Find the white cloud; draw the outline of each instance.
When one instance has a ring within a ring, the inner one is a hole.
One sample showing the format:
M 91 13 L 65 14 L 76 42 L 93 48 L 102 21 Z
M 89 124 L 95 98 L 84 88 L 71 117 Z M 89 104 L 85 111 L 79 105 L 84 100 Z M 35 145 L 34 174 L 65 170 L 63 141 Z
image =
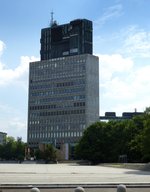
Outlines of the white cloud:
M 0 56 L 1 56 L 5 48 L 5 46 L 4 41 L 3 43 L 0 39 Z
M 103 54 L 95 54 L 99 57 L 100 69 L 100 78 L 102 78 L 101 81 L 102 85 L 104 82 L 104 85 L 106 81 L 110 81 L 114 73 L 122 73 L 122 74 L 127 72 L 131 70 L 129 69 L 132 69 L 133 65 L 133 61 L 129 58 L 123 58 L 122 55 L 118 54 L 106 55 L 108 54 L 101 55 Z
M 100 71 L 100 99 L 102 110 L 103 111 L 114 111 L 119 112 L 135 110 L 133 109 L 136 108 L 139 110 L 143 111 L 145 108 L 150 106 L 149 96 L 150 94 L 150 77 L 149 73 L 150 69 L 150 66 L 148 65 L 141 66 L 137 68 L 134 62 L 131 58 L 126 58 L 121 55 L 117 54 L 113 55 L 99 55 Z
M 128 85 L 130 84 L 129 80 L 121 79 L 121 77 L 116 77 L 114 78 L 110 81 L 106 82 L 105 87 L 106 91 L 104 95 L 104 97 L 110 99 L 110 97 L 112 101 L 122 102 L 125 101 L 130 100 L 134 98 L 135 98 L 135 92 L 133 91 L 131 86 Z
M 22 137 L 23 141 L 26 141 L 27 135 L 27 123 L 26 119 L 22 119 L 17 117 L 13 117 L 15 118 L 11 118 L 9 121 L 8 126 L 9 133 L 10 135 L 14 135 L 15 139 L 16 138 L 18 137 Z M 14 130 L 15 130 L 15 134 L 14 134 Z
M 7 122 L 6 123 L 6 119 L 1 120 L 1 126 L 3 126 L 1 130 L 2 132 L 6 132 L 7 134 L 7 136 L 11 136 L 15 138 L 16 139 L 18 137 L 22 137 L 23 141 L 26 141 L 27 137 L 27 123 L 26 119 L 22 119 L 17 117 L 13 117 L 11 118 L 7 118 Z
M 40 59 L 35 57 L 21 56 L 20 59 L 20 63 L 15 69 L 8 67 L 10 64 L 6 66 L 6 65 L 1 62 L 1 57 L 5 48 L 5 44 L 1 41 L 0 42 L 0 99 L 1 97 L 0 104 L 0 121 L 1 131 L 8 133 L 9 136 L 12 136 L 16 138 L 17 136 L 22 137 L 24 141 L 26 141 L 27 121 L 27 92 L 24 91 L 29 89 L 27 88 L 28 80 L 29 62 L 36 61 Z
M 125 35 L 126 36 L 124 41 L 123 43 L 123 47 L 122 49 L 127 53 L 131 55 L 132 54 L 135 58 L 135 56 L 146 57 L 150 58 L 150 32 L 148 31 L 146 31 L 135 26 L 132 26 L 128 28 Z
M 94 38 L 94 48 L 98 51 L 95 51 L 101 53 L 106 54 L 113 54 L 115 53 L 120 54 L 126 57 L 129 57 L 135 59 L 137 58 L 148 59 L 150 58 L 150 31 L 139 27 L 140 26 L 135 25 L 131 25 L 120 29 L 119 31 L 115 32 L 114 32 L 110 35 L 109 33 L 99 34 L 99 28 L 96 33 L 99 35 L 95 35 Z
M 139 112 L 145 110 L 145 108 L 150 106 L 149 96 L 150 94 L 150 74 L 149 76 L 150 68 L 150 60 L 149 62 L 150 54 L 150 32 L 137 26 L 133 25 L 122 29 L 118 32 L 110 35 L 112 37 L 107 36 L 101 37 L 97 44 L 98 50 L 99 53 L 105 53 L 99 55 L 100 71 L 100 92 L 101 114 L 107 111 L 115 111 L 119 113 L 126 111 L 133 111 L 136 107 Z
M 96 22 L 95 20 L 95 24 L 99 25 L 100 26 L 104 25 L 106 22 L 114 18 L 119 17 L 123 14 L 122 13 L 123 8 L 121 4 L 117 4 L 112 6 L 111 6 L 105 9 L 103 14 Z
M 0 64 L 0 86 L 11 84 L 13 83 L 13 84 L 18 82 L 18 83 L 22 82 L 22 79 L 23 81 L 25 77 L 25 81 L 26 81 L 27 81 L 29 65 L 29 61 L 30 62 L 37 60 L 38 59 L 34 57 L 22 56 L 21 55 L 20 63 L 15 69 L 7 68 L 7 66 L 1 63 Z M 27 82 L 25 82 L 23 82 L 25 83 Z
M 28 79 L 29 63 L 30 62 L 39 60 L 40 59 L 33 56 L 31 57 L 25 56 L 21 56 L 20 60 L 20 64 L 14 69 L 9 68 L 0 61 L 0 86 L 5 86 L 10 84 L 14 84 L 13 85 L 17 83 L 23 86 L 25 85 L 26 87 Z M 5 47 L 5 45 L 1 40 L 0 42 L 0 56 L 1 56 Z

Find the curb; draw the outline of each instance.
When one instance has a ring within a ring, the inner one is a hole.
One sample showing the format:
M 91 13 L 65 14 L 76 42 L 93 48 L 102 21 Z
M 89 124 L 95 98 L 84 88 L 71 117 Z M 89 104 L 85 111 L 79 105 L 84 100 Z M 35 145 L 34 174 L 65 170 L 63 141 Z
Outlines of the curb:
M 150 183 L 107 183 L 91 184 L 84 184 L 79 183 L 75 184 L 0 184 L 0 189 L 30 189 L 34 187 L 36 187 L 42 189 L 54 189 L 58 188 L 60 189 L 71 188 L 75 188 L 79 186 L 81 186 L 85 188 L 116 188 L 119 184 L 123 184 L 128 188 L 150 188 Z

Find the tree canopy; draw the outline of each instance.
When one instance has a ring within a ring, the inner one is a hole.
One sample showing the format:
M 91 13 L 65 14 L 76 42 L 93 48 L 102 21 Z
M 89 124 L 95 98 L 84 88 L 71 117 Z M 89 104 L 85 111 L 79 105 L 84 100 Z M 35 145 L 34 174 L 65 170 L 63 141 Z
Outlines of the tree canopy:
M 0 145 L 0 159 L 5 160 L 17 160 L 22 161 L 24 158 L 25 147 L 25 143 L 22 140 L 22 138 L 18 137 L 16 141 L 13 137 L 7 137 L 6 139 L 6 143 L 2 145 Z
M 76 158 L 81 159 L 88 160 L 95 164 L 95 163 L 108 162 L 119 162 L 119 157 L 123 156 L 127 156 L 128 162 L 146 162 L 150 161 L 150 118 L 149 107 L 146 112 L 142 115 L 136 116 L 129 120 L 116 121 L 102 122 L 98 122 L 88 127 L 85 131 L 81 139 L 77 145 L 75 149 Z
M 35 155 L 37 160 L 44 160 L 45 162 L 46 163 L 51 162 L 55 162 L 56 160 L 56 151 L 52 145 L 51 144 L 47 144 L 46 146 L 45 144 L 45 149 L 43 151 L 39 149 L 38 148 L 35 152 Z

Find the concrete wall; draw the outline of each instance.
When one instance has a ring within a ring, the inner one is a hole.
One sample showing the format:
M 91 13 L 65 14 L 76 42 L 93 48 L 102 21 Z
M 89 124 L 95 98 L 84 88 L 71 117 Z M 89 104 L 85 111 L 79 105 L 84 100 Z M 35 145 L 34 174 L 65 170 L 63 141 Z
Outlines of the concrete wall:
M 98 57 L 92 55 L 88 55 L 87 59 L 86 68 L 86 124 L 87 126 L 97 121 L 99 121 L 99 62 Z

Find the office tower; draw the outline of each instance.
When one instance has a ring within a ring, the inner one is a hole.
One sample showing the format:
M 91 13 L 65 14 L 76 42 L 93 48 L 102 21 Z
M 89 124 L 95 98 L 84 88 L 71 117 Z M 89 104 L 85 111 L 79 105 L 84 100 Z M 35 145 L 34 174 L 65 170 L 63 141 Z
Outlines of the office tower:
M 73 144 L 77 143 L 83 134 L 84 130 L 91 124 L 99 120 L 99 76 L 98 57 L 92 55 L 92 41 L 86 41 L 86 37 L 84 37 L 85 31 L 89 31 L 92 35 L 91 21 L 79 19 L 81 20 L 76 20 L 64 25 L 53 25 L 50 27 L 42 30 L 41 35 L 41 61 L 34 62 L 30 63 L 29 82 L 28 126 L 28 143 L 30 147 L 36 147 L 41 143 L 50 143 L 57 147 L 64 143 Z M 67 30 L 70 35 L 65 38 L 57 34 L 57 30 L 60 31 L 60 27 Z M 76 33 L 71 33 L 70 24 L 74 24 L 72 30 L 77 28 Z M 43 37 L 43 30 L 45 34 L 51 34 L 49 38 Z M 74 44 L 72 38 L 76 36 L 77 45 Z M 51 47 L 45 50 L 45 53 L 43 47 Z M 51 31 L 55 28 L 55 33 Z M 65 42 L 68 46 L 65 46 Z

